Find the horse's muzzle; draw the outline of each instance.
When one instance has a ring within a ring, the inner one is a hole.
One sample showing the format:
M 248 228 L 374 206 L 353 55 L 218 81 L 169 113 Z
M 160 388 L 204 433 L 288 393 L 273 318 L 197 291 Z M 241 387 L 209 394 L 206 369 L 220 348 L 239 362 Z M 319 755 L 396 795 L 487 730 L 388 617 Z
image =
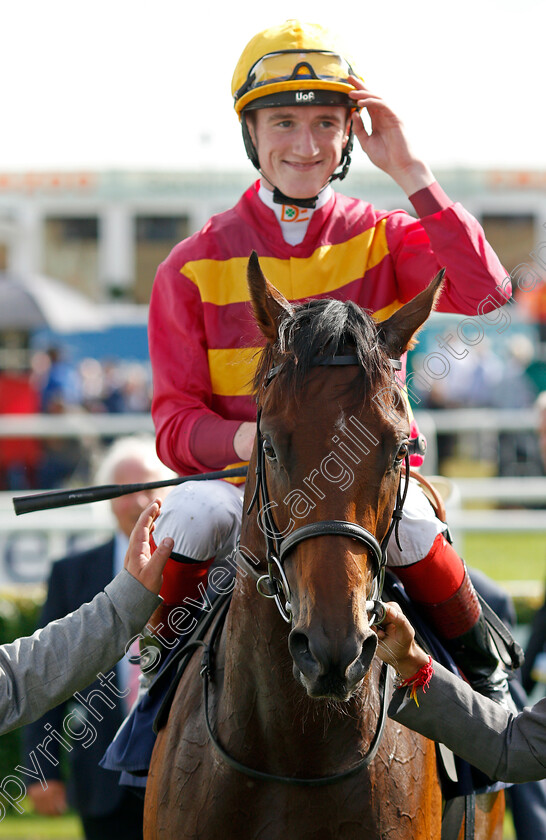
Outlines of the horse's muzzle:
M 368 671 L 376 650 L 378 640 L 376 634 L 371 632 L 363 640 L 357 635 L 346 638 L 340 643 L 333 643 L 322 633 L 307 633 L 295 627 L 289 635 L 289 648 L 293 661 L 294 676 L 304 687 L 309 695 L 315 698 L 324 697 L 344 701 L 349 699 Z

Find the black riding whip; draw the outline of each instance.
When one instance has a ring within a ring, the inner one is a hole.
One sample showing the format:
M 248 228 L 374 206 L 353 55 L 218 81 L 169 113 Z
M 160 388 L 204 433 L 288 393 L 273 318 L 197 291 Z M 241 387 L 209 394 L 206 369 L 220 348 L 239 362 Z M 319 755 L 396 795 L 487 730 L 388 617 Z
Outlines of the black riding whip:
M 51 491 L 12 498 L 16 515 L 43 510 L 108 500 L 140 491 L 177 485 L 190 481 L 222 479 L 233 477 L 245 477 L 247 473 L 247 467 L 239 467 L 228 470 L 224 470 L 181 477 L 154 482 L 144 483 L 103 485 L 67 490 Z

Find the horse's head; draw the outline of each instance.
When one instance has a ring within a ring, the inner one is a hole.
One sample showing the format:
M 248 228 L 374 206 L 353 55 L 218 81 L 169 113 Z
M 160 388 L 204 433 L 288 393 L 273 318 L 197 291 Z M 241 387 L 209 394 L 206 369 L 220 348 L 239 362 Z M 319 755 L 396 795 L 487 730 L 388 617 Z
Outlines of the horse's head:
M 319 299 L 293 307 L 265 278 L 254 253 L 249 261 L 248 280 L 255 318 L 267 342 L 258 366 L 255 382 L 258 410 L 258 435 L 248 475 L 258 466 L 256 484 L 249 478 L 248 503 L 252 491 L 270 563 L 269 587 L 280 606 L 287 600 L 286 617 L 291 623 L 289 646 L 295 676 L 311 696 L 347 700 L 365 676 L 375 653 L 377 638 L 369 623 L 366 602 L 372 596 L 384 546 L 401 481 L 401 474 L 408 450 L 409 424 L 406 403 L 393 375 L 396 364 L 431 311 L 441 288 L 441 274 L 431 285 L 380 325 L 353 303 Z

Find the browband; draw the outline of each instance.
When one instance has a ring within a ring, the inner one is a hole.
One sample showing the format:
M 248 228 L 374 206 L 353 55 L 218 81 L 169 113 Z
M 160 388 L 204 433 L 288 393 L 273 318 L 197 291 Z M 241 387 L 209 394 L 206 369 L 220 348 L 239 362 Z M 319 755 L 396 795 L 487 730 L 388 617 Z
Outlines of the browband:
M 312 366 L 333 366 L 358 365 L 359 361 L 357 356 L 353 354 L 351 355 L 335 355 L 330 357 L 324 356 L 316 356 L 312 361 Z M 284 365 L 284 362 L 271 368 L 266 377 L 266 382 L 268 382 L 278 374 Z M 402 370 L 402 360 L 389 358 L 389 361 L 394 370 Z

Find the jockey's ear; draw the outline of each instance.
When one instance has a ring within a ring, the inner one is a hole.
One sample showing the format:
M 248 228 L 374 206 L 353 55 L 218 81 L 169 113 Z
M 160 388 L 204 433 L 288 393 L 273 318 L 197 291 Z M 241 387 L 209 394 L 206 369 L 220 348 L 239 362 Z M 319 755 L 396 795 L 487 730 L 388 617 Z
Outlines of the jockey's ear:
M 379 324 L 379 335 L 385 346 L 389 358 L 399 359 L 405 351 L 412 348 L 415 344 L 415 336 L 436 306 L 442 290 L 443 280 L 446 271 L 444 267 L 428 286 L 414 298 L 398 310 L 389 318 Z
M 261 269 L 257 254 L 254 250 L 249 259 L 247 271 L 247 279 L 254 316 L 261 331 L 270 343 L 274 343 L 277 339 L 279 322 L 288 315 L 293 315 L 293 307 L 285 297 L 267 280 Z

